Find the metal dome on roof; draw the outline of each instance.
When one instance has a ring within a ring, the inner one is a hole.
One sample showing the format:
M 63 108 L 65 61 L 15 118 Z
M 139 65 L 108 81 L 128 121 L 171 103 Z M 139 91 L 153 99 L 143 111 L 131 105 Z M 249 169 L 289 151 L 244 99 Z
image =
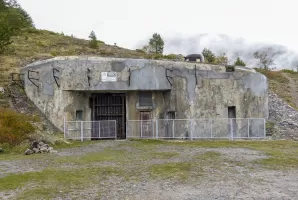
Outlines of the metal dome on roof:
M 204 57 L 200 54 L 190 54 L 188 55 L 185 57 L 184 56 L 185 60 L 186 61 L 193 62 L 197 62 L 197 61 L 199 58 L 201 63 L 204 62 Z

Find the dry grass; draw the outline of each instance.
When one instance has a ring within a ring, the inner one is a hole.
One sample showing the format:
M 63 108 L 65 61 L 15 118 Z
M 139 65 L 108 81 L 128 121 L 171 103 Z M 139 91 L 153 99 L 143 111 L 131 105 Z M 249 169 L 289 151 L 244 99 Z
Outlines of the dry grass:
M 9 51 L 7 51 L 5 55 L 0 55 L 0 86 L 6 85 L 9 80 L 9 74 L 12 72 L 18 72 L 19 68 L 27 64 L 38 60 L 42 60 L 58 56 L 85 55 L 112 56 L 118 57 L 139 58 L 148 56 L 143 52 L 131 50 L 126 49 L 111 45 L 107 45 L 100 41 L 98 49 L 94 49 L 90 48 L 87 40 L 80 39 L 56 33 L 50 31 L 44 30 L 29 29 L 23 31 L 22 35 L 13 38 L 13 43 L 10 47 Z
M 286 102 L 291 106 L 297 109 L 298 107 L 296 99 L 296 97 L 293 92 L 293 88 L 295 88 L 295 92 L 298 92 L 298 87 L 295 86 L 297 85 L 293 85 L 293 82 L 298 84 L 298 72 L 293 72 L 295 71 L 289 70 L 273 71 L 261 69 L 255 69 L 259 72 L 263 74 L 268 78 L 269 86 L 269 90 L 274 92 L 275 93 Z

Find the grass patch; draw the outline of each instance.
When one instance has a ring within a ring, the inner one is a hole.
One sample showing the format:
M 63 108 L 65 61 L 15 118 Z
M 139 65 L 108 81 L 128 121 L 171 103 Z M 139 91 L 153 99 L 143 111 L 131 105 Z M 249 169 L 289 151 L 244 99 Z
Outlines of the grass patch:
M 189 177 L 191 169 L 191 163 L 179 162 L 175 163 L 169 163 L 152 165 L 150 168 L 150 173 L 153 178 L 158 178 L 167 179 L 172 178 L 177 179 L 183 181 L 187 180 Z
M 26 190 L 16 198 L 24 200 L 43 199 L 53 199 L 58 196 L 62 196 L 63 197 L 64 195 L 60 189 L 61 188 L 53 188 L 49 187 L 45 188 L 46 187 L 42 187 L 40 188 L 30 189 Z
M 93 141 L 89 140 L 91 141 L 83 141 L 85 142 L 77 141 L 70 141 L 66 142 L 62 141 L 60 142 L 58 141 L 52 146 L 56 149 L 72 148 L 77 148 L 90 145 L 91 144 L 97 143 L 100 141 Z
M 283 76 L 281 71 L 276 71 L 266 70 L 258 68 L 255 68 L 256 71 L 263 74 L 264 75 L 268 78 L 268 79 L 273 80 L 279 83 L 289 83 L 289 80 L 284 76 Z
M 14 190 L 23 187 L 27 185 L 42 185 L 43 187 L 55 189 L 60 188 L 58 189 L 62 190 L 66 188 L 71 188 L 76 189 L 83 188 L 91 181 L 104 180 L 107 176 L 116 175 L 121 175 L 121 170 L 117 168 L 107 167 L 102 167 L 98 168 L 88 168 L 67 170 L 47 169 L 40 172 L 29 172 L 21 174 L 12 174 L 0 179 L 0 191 L 9 190 Z
M 89 153 L 85 155 L 79 156 L 68 156 L 58 157 L 56 160 L 56 162 L 63 163 L 68 163 L 83 164 L 87 164 L 93 162 L 115 161 L 121 161 L 126 158 L 125 157 L 126 152 L 122 150 L 123 151 L 113 150 L 105 150 L 100 152 L 94 153 Z

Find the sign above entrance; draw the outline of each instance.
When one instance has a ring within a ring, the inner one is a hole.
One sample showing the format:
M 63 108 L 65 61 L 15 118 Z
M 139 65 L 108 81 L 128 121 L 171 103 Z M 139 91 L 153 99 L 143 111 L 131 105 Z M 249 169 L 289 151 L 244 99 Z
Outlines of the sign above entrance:
M 101 81 L 104 82 L 116 82 L 117 80 L 117 72 L 101 72 Z

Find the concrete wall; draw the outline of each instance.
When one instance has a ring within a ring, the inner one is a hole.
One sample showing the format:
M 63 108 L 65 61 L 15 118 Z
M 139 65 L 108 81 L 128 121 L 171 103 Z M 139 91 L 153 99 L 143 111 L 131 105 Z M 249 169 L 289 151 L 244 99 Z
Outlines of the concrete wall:
M 252 69 L 236 67 L 235 72 L 227 72 L 224 66 L 211 65 L 200 63 L 161 61 L 138 59 L 127 59 L 92 57 L 59 57 L 52 59 L 31 64 L 22 69 L 25 81 L 25 89 L 28 96 L 45 114 L 58 128 L 63 129 L 63 119 L 64 115 L 68 120 L 75 120 L 75 111 L 80 109 L 84 110 L 84 120 L 91 120 L 91 111 L 89 107 L 89 97 L 92 92 L 127 92 L 127 119 L 132 120 L 139 120 L 138 95 L 137 91 L 142 90 L 152 90 L 154 105 L 152 109 L 152 118 L 164 118 L 167 111 L 176 111 L 176 118 L 182 119 L 187 118 L 228 118 L 228 106 L 236 106 L 236 118 L 268 118 L 268 86 L 266 77 Z M 117 82 L 102 82 L 100 72 L 109 72 L 111 71 L 117 72 Z M 38 74 L 33 72 L 29 74 L 30 77 L 39 80 L 31 80 L 39 86 L 37 87 L 28 79 L 28 70 L 38 71 Z M 52 73 L 57 77 L 57 85 Z M 172 78 L 167 79 L 166 74 Z M 91 78 L 88 83 L 88 76 Z M 57 69 L 53 73 L 53 68 Z

